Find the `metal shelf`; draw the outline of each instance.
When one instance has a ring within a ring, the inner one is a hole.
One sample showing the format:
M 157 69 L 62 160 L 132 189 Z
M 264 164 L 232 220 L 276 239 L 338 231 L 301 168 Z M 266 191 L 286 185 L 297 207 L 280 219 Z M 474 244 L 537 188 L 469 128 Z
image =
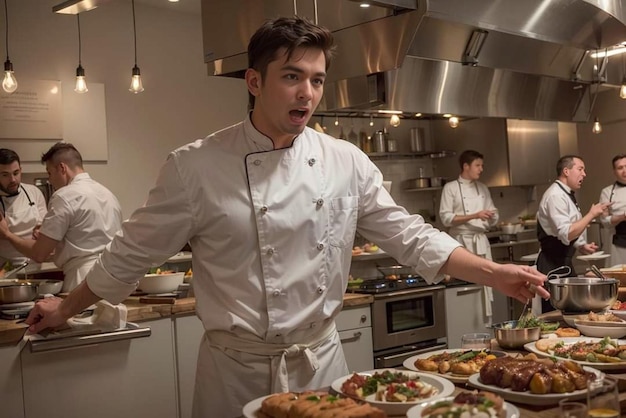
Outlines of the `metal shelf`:
M 403 189 L 403 191 L 408 192 L 414 192 L 431 191 L 435 191 L 442 190 L 443 187 L 429 187 L 425 188 L 417 188 Z
M 431 151 L 427 152 L 411 152 L 407 153 L 391 152 L 376 152 L 366 153 L 371 159 L 376 160 L 386 159 L 390 160 L 405 159 L 428 158 L 436 159 L 437 158 L 444 158 L 451 157 L 456 155 L 456 151 Z

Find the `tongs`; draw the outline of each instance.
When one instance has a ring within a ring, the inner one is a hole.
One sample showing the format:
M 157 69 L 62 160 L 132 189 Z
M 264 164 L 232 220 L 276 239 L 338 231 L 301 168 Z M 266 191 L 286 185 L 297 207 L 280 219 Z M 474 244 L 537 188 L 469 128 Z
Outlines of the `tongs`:
M 590 267 L 590 270 L 599 278 L 603 280 L 606 280 L 607 278 L 598 268 L 598 267 L 592 264 Z

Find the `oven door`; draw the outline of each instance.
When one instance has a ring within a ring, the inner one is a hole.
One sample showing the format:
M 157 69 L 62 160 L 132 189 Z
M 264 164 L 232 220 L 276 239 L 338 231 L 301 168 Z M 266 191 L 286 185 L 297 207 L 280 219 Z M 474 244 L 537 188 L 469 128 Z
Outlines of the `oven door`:
M 372 305 L 372 322 L 374 351 L 418 343 L 424 341 L 435 340 L 446 336 L 445 302 L 445 292 L 443 286 L 433 286 L 416 289 L 411 289 L 375 295 L 374 301 Z

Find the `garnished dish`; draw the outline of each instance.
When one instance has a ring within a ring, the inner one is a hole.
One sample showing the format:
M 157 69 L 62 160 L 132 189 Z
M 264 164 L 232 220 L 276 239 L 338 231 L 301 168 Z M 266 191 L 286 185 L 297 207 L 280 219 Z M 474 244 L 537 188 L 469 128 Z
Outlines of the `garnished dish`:
M 444 349 L 411 357 L 405 360 L 403 364 L 406 369 L 424 372 L 435 373 L 447 378 L 455 382 L 465 382 L 470 375 L 477 373 L 480 369 L 487 361 L 506 355 L 505 353 L 488 350 L 456 350 Z
M 359 403 L 352 399 L 340 397 L 323 392 L 289 392 L 287 393 L 279 393 L 260 398 L 250 402 L 243 408 L 243 417 L 248 418 L 278 418 L 291 417 L 298 418 L 303 417 L 312 418 L 329 416 L 338 417 L 365 418 L 384 418 L 388 416 L 385 412 L 366 403 Z
M 394 369 L 380 369 L 366 372 L 356 373 L 337 379 L 330 386 L 335 392 L 358 401 L 363 400 L 391 415 L 405 415 L 408 409 L 426 400 L 438 399 L 451 395 L 455 389 L 452 382 L 439 376 L 411 371 L 402 371 Z
M 506 323 L 503 327 L 503 329 L 513 329 L 534 328 L 538 327 L 541 328 L 541 333 L 550 333 L 556 331 L 559 327 L 559 322 L 553 322 L 545 321 L 537 317 L 532 314 L 523 315 L 515 325 L 513 325 L 513 322 Z
M 626 345 L 620 345 L 619 340 L 615 340 L 608 337 L 600 339 L 580 339 L 576 341 L 568 341 L 565 339 L 546 339 L 535 342 L 535 346 L 536 350 L 551 356 L 590 363 L 624 363 L 626 366 Z
M 407 418 L 501 418 L 519 416 L 519 410 L 511 404 L 504 402 L 503 398 L 495 394 L 488 392 L 475 392 L 464 392 L 459 394 L 455 397 L 450 397 L 439 400 L 423 403 L 411 409 L 407 412 Z

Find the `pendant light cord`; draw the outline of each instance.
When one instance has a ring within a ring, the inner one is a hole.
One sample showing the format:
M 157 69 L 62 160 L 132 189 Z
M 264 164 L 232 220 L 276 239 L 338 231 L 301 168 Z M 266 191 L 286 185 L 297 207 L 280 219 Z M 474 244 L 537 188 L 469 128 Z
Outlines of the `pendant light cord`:
M 135 66 L 137 66 L 137 45 L 136 30 L 135 11 L 135 4 L 134 0 L 131 0 L 132 4 L 133 27 L 134 39 L 134 58 Z
M 6 33 L 5 37 L 6 47 L 6 58 L 8 62 L 9 60 L 9 42 L 8 40 L 9 34 L 8 13 L 7 0 L 4 0 L 5 16 L 5 29 Z
M 78 53 L 79 66 L 81 66 L 81 39 L 80 20 L 80 15 L 81 14 L 77 13 L 77 19 L 78 33 L 78 37 L 79 55 Z

